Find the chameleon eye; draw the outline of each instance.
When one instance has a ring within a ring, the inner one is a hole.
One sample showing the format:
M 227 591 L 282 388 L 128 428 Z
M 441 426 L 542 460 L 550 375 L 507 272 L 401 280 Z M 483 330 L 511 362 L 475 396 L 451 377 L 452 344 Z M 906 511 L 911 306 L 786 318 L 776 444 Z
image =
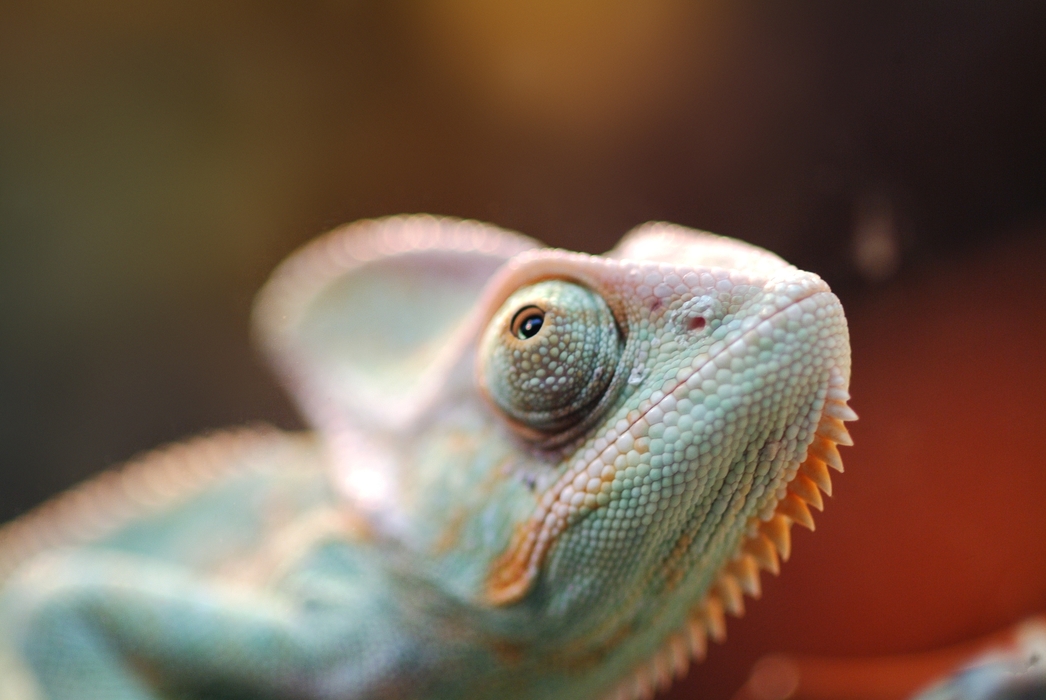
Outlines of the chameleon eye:
M 483 337 L 479 358 L 481 383 L 492 402 L 529 436 L 547 438 L 577 426 L 591 415 L 611 386 L 622 352 L 623 342 L 612 314 L 603 297 L 587 287 L 561 280 L 548 280 L 525 287 L 514 293 L 494 316 Z
M 526 340 L 535 336 L 541 329 L 544 323 L 544 318 L 545 314 L 543 310 L 535 306 L 525 306 L 516 313 L 512 321 L 511 326 L 513 335 L 522 340 Z

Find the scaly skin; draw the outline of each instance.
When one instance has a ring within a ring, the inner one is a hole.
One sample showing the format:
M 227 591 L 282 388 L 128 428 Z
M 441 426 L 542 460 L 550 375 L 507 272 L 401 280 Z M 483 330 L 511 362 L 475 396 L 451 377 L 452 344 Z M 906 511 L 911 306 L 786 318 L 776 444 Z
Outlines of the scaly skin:
M 259 337 L 315 428 L 311 436 L 260 430 L 213 436 L 160 453 L 74 492 L 0 532 L 0 700 L 87 698 L 627 698 L 648 696 L 703 655 L 706 635 L 723 638 L 723 612 L 742 613 L 742 591 L 758 596 L 758 568 L 777 570 L 779 556 L 787 558 L 791 522 L 812 526 L 808 504 L 818 507 L 846 435 L 849 347 L 842 307 L 820 279 L 746 244 L 662 224 L 642 226 L 603 258 L 540 248 L 527 238 L 471 222 L 402 217 L 357 224 L 322 238 L 286 262 L 263 291 L 256 312 Z

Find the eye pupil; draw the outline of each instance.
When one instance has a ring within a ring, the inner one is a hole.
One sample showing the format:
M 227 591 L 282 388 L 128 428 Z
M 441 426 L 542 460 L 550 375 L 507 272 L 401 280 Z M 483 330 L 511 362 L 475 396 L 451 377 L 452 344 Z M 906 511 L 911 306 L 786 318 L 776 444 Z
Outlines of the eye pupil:
M 537 314 L 531 314 L 524 319 L 520 326 L 519 336 L 523 339 L 532 338 L 538 335 L 538 331 L 541 331 L 541 326 L 545 324 L 545 316 L 539 313 Z
M 532 338 L 542 329 L 545 313 L 539 308 L 531 306 L 523 309 L 518 312 L 512 324 L 514 335 L 518 338 L 524 340 Z
M 520 336 L 523 338 L 531 338 L 539 332 L 543 324 L 543 319 L 539 314 L 535 314 L 526 318 L 521 325 L 520 330 Z

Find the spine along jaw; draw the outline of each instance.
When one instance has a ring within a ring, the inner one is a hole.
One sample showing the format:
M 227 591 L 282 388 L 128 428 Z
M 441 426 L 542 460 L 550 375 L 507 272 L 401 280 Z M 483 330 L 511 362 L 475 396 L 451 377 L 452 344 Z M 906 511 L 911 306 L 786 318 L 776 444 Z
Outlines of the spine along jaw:
M 776 576 L 780 571 L 780 562 L 789 560 L 791 552 L 790 528 L 795 523 L 814 531 L 814 523 L 810 507 L 823 510 L 822 490 L 830 498 L 832 490 L 829 468 L 843 473 L 843 464 L 836 446 L 852 446 L 853 442 L 844 424 L 857 419 L 857 415 L 847 404 L 850 398 L 842 376 L 833 376 L 822 415 L 806 456 L 773 513 L 765 520 L 754 518 L 749 523 L 746 535 L 734 555 L 721 569 L 707 595 L 691 612 L 681 630 L 671 636 L 651 658 L 641 664 L 606 696 L 604 700 L 650 700 L 657 692 L 666 690 L 674 680 L 685 676 L 692 661 L 704 661 L 709 639 L 721 644 L 726 638 L 726 615 L 740 617 L 744 615 L 744 595 L 757 599 L 761 596 L 760 571 L 768 571 Z

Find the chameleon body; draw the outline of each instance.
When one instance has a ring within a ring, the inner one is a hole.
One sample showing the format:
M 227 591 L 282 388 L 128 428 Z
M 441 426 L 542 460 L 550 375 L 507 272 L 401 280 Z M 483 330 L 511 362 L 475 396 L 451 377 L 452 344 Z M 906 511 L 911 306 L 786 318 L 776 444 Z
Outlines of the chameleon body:
M 722 640 L 725 613 L 742 614 L 744 593 L 759 595 L 759 568 L 774 571 L 789 552 L 791 523 L 813 526 L 809 511 L 831 487 L 827 467 L 841 468 L 836 444 L 847 444 L 849 347 L 843 308 L 822 280 L 748 244 L 661 223 L 640 226 L 604 257 L 544 249 L 530 239 L 478 223 L 420 216 L 360 222 L 318 239 L 284 263 L 260 295 L 255 317 L 259 338 L 315 430 L 299 435 L 264 429 L 223 433 L 167 448 L 76 489 L 0 530 L 0 700 L 194 698 L 647 698 L 703 655 L 707 636 Z

